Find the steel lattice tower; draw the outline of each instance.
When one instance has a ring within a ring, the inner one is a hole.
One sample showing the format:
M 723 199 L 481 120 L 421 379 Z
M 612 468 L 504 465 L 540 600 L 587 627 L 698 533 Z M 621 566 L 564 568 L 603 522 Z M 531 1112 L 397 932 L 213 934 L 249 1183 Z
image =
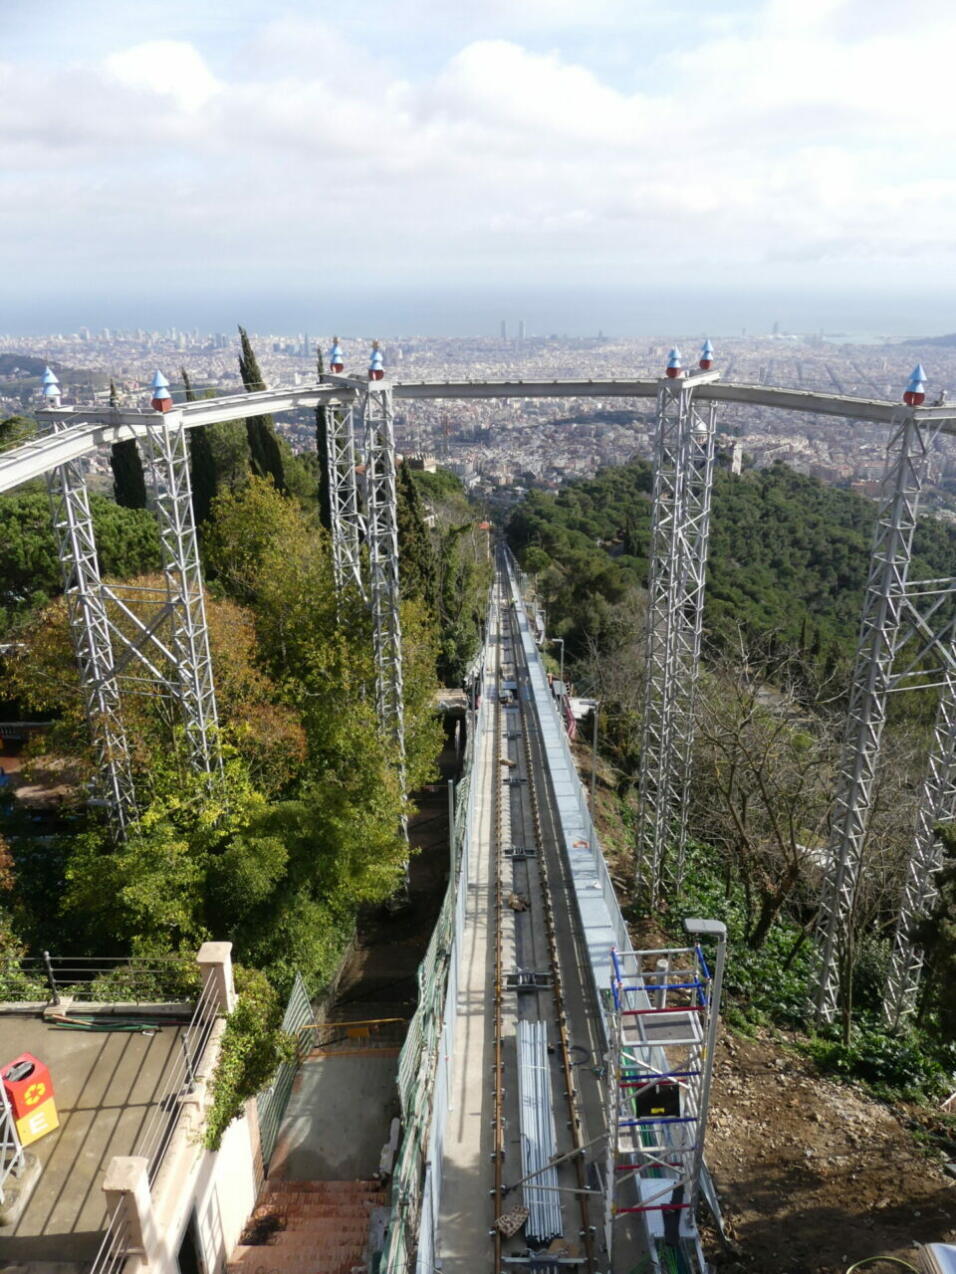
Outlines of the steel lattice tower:
M 661 379 L 657 396 L 657 426 L 654 462 L 653 510 L 639 796 L 636 884 L 640 895 L 652 907 L 658 903 L 664 887 L 679 888 L 682 880 L 696 689 L 699 669 L 714 455 L 714 403 L 695 404 L 695 387 L 716 380 L 718 373 L 708 372 L 677 379 Z
M 889 1024 L 894 1027 L 915 1009 L 923 965 L 923 950 L 913 941 L 913 926 L 931 911 L 938 895 L 935 878 L 942 862 L 942 848 L 935 831 L 937 823 L 953 821 L 956 815 L 956 672 L 951 665 L 947 669 L 936 719 L 927 775 L 919 801 L 914 848 L 907 865 L 884 1003 L 884 1014 Z M 948 645 L 953 649 L 953 634 L 951 630 Z
M 97 764 L 97 782 L 115 838 L 122 841 L 136 815 L 135 796 L 128 744 L 122 717 L 110 628 L 98 562 L 83 461 L 74 459 L 48 474 L 53 524 L 83 696 Z M 66 421 L 54 423 L 55 432 L 69 427 Z
M 192 503 L 186 433 L 181 412 L 157 413 L 151 420 L 143 445 L 151 477 L 159 521 L 164 571 L 172 620 L 171 646 L 174 656 L 177 695 L 180 701 L 189 756 L 196 770 L 210 772 L 222 768 L 217 711 L 204 600 L 203 585 Z
M 392 393 L 389 386 L 370 385 L 364 393 L 362 408 L 367 486 L 369 583 L 376 675 L 376 705 L 380 723 L 398 744 L 400 777 L 403 793 L 405 785 L 405 754 L 402 642 L 400 610 L 396 475 Z
M 339 593 L 349 583 L 355 585 L 364 598 L 366 592 L 361 559 L 361 545 L 365 535 L 365 526 L 360 507 L 356 471 L 356 456 L 354 432 L 354 409 L 350 406 L 330 407 L 325 414 L 327 434 L 327 472 L 330 506 L 334 580 Z
M 902 688 L 900 676 L 894 677 L 893 660 L 913 630 L 906 622 L 915 610 L 910 596 L 926 596 L 925 587 L 910 590 L 907 579 L 921 490 L 925 477 L 928 445 L 936 431 L 931 424 L 924 428 L 912 410 L 901 407 L 895 412 L 888 449 L 854 671 L 818 923 L 820 964 L 815 1006 L 819 1019 L 833 1021 L 840 1001 L 843 957 L 849 936 L 864 846 L 866 841 L 889 692 Z M 935 851 L 921 843 L 939 817 L 939 806 L 948 783 L 951 760 L 926 781 L 932 805 L 920 813 L 921 828 L 929 820 L 929 831 L 918 834 L 907 888 L 915 903 L 933 889 L 924 869 Z M 951 758 L 952 740 L 939 738 L 953 724 L 946 691 L 937 728 L 937 755 Z M 899 988 L 911 980 L 902 967 L 910 962 L 898 952 L 896 965 Z M 925 629 L 925 621 L 917 614 L 917 630 Z M 939 645 L 932 633 L 928 649 Z M 910 907 L 906 932 L 914 916 Z

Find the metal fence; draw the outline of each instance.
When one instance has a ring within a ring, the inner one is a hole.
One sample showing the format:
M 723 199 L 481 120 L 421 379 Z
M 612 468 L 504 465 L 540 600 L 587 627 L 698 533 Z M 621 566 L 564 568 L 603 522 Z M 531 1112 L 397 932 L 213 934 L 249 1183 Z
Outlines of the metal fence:
M 459 936 L 464 930 L 470 840 L 476 821 L 478 787 L 473 774 L 477 743 L 488 722 L 484 696 L 477 713 L 471 713 L 461 781 L 457 784 L 454 827 L 454 862 L 443 904 L 424 959 L 418 970 L 418 1002 L 399 1059 L 398 1084 L 404 1130 L 393 1173 L 391 1209 L 380 1269 L 383 1274 L 410 1274 L 413 1266 L 421 1274 L 431 1274 L 435 1267 L 435 1245 L 457 1005 L 460 952 Z
M 0 962 L 0 1001 L 19 1003 L 45 1001 L 57 1004 L 65 997 L 92 1003 L 149 1003 L 192 1002 L 199 988 L 200 974 L 193 955 L 146 958 L 131 956 L 55 956 L 44 950 L 40 955 Z
M 302 976 L 297 972 L 282 1021 L 282 1030 L 296 1037 L 297 1045 L 296 1059 L 280 1064 L 269 1087 L 257 1096 L 257 1108 L 263 1173 L 267 1172 L 298 1067 L 315 1043 L 317 1028 L 310 1000 Z
M 131 1255 L 131 1239 L 128 1210 L 126 1200 L 122 1198 L 115 1208 L 110 1218 L 105 1235 L 91 1269 L 90 1274 L 122 1274 Z

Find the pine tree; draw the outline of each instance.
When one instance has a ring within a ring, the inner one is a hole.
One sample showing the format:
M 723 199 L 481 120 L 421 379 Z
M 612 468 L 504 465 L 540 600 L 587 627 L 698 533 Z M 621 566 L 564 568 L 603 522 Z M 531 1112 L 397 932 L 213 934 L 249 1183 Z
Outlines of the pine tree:
M 194 521 L 198 528 L 209 516 L 213 499 L 218 495 L 218 476 L 206 425 L 189 430 L 190 473 Z M 186 369 L 182 367 L 181 372 L 187 402 L 195 401 L 196 397 Z
M 111 450 L 111 465 L 114 481 L 114 496 L 117 504 L 123 507 L 135 509 L 145 509 L 147 505 L 147 496 L 145 479 L 141 460 L 135 439 L 130 439 L 112 444 Z M 118 405 L 118 398 L 115 384 L 111 378 L 110 387 L 109 405 L 115 409 Z
M 329 460 L 328 440 L 329 414 L 333 409 L 319 402 L 316 408 L 316 448 L 319 462 L 318 491 L 319 518 L 322 525 L 327 531 L 331 531 L 332 520 L 331 507 L 331 495 L 328 464 Z M 320 383 L 324 377 L 324 364 L 320 346 L 317 346 L 317 378 Z
M 257 476 L 271 478 L 279 491 L 284 493 L 286 488 L 282 458 L 272 416 L 266 415 L 246 418 L 246 425 L 249 444 L 251 470 Z M 260 391 L 266 388 L 257 360 L 246 330 L 239 324 L 240 346 L 239 368 L 245 389 L 250 392 Z

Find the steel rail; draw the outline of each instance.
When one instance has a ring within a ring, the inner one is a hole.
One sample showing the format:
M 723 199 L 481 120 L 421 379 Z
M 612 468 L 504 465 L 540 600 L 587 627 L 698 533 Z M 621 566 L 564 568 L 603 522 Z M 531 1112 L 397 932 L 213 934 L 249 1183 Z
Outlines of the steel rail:
M 62 426 L 57 435 L 28 443 L 0 455 L 0 493 L 35 478 L 65 463 L 116 442 L 146 437 L 148 422 L 156 414 L 149 410 L 86 408 L 80 407 L 38 411 L 38 420 Z M 394 382 L 393 397 L 401 400 L 580 398 L 655 398 L 660 378 L 570 380 L 481 380 Z M 324 404 L 332 406 L 352 406 L 360 393 L 361 382 L 342 378 L 336 382 L 272 389 L 177 405 L 185 428 Z M 701 400 L 737 403 L 884 424 L 892 423 L 896 404 L 882 400 L 804 390 L 718 381 L 697 390 Z M 956 434 L 956 404 L 911 408 L 918 420 L 936 423 L 942 433 Z
M 539 873 L 552 978 L 552 990 L 569 1119 L 568 1126 L 574 1151 L 574 1162 L 578 1185 L 577 1195 L 580 1215 L 581 1236 L 584 1246 L 588 1269 L 594 1271 L 595 1257 L 587 1193 L 587 1181 L 583 1155 L 584 1145 L 568 1028 L 568 1019 L 563 986 L 561 963 L 554 917 L 552 888 L 548 871 L 535 764 L 530 738 L 528 714 L 519 690 L 517 702 L 521 725 L 522 744 L 528 777 L 528 788 L 537 853 L 534 859 Z M 515 671 L 517 679 L 519 636 L 515 612 L 508 608 Z
M 503 926 L 503 891 L 502 876 L 504 856 L 502 842 L 502 777 L 498 762 L 501 740 L 501 710 L 500 695 L 503 633 L 502 612 L 503 591 L 499 579 L 496 586 L 497 630 L 495 643 L 493 737 L 493 831 L 492 854 L 494 858 L 495 884 L 494 917 L 495 939 L 494 1032 L 494 1196 L 493 1202 L 494 1218 L 494 1274 L 500 1274 L 502 1267 L 502 1232 L 499 1225 L 504 1197 L 503 1167 L 504 1151 L 503 1030 L 503 1006 L 504 978 L 502 956 Z M 485 693 L 490 689 L 486 682 Z

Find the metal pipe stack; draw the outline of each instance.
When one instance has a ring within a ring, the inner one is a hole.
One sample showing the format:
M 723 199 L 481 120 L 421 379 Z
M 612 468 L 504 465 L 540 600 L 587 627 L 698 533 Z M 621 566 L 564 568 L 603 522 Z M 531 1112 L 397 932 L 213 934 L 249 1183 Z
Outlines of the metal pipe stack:
M 523 1187 L 525 1205 L 529 1212 L 524 1235 L 530 1242 L 548 1241 L 562 1233 L 562 1219 L 557 1168 L 548 1165 L 557 1152 L 548 1051 L 547 1024 L 543 1021 L 518 1020 L 517 1029 L 520 1134 L 521 1142 L 522 1176 L 533 1174 Z

